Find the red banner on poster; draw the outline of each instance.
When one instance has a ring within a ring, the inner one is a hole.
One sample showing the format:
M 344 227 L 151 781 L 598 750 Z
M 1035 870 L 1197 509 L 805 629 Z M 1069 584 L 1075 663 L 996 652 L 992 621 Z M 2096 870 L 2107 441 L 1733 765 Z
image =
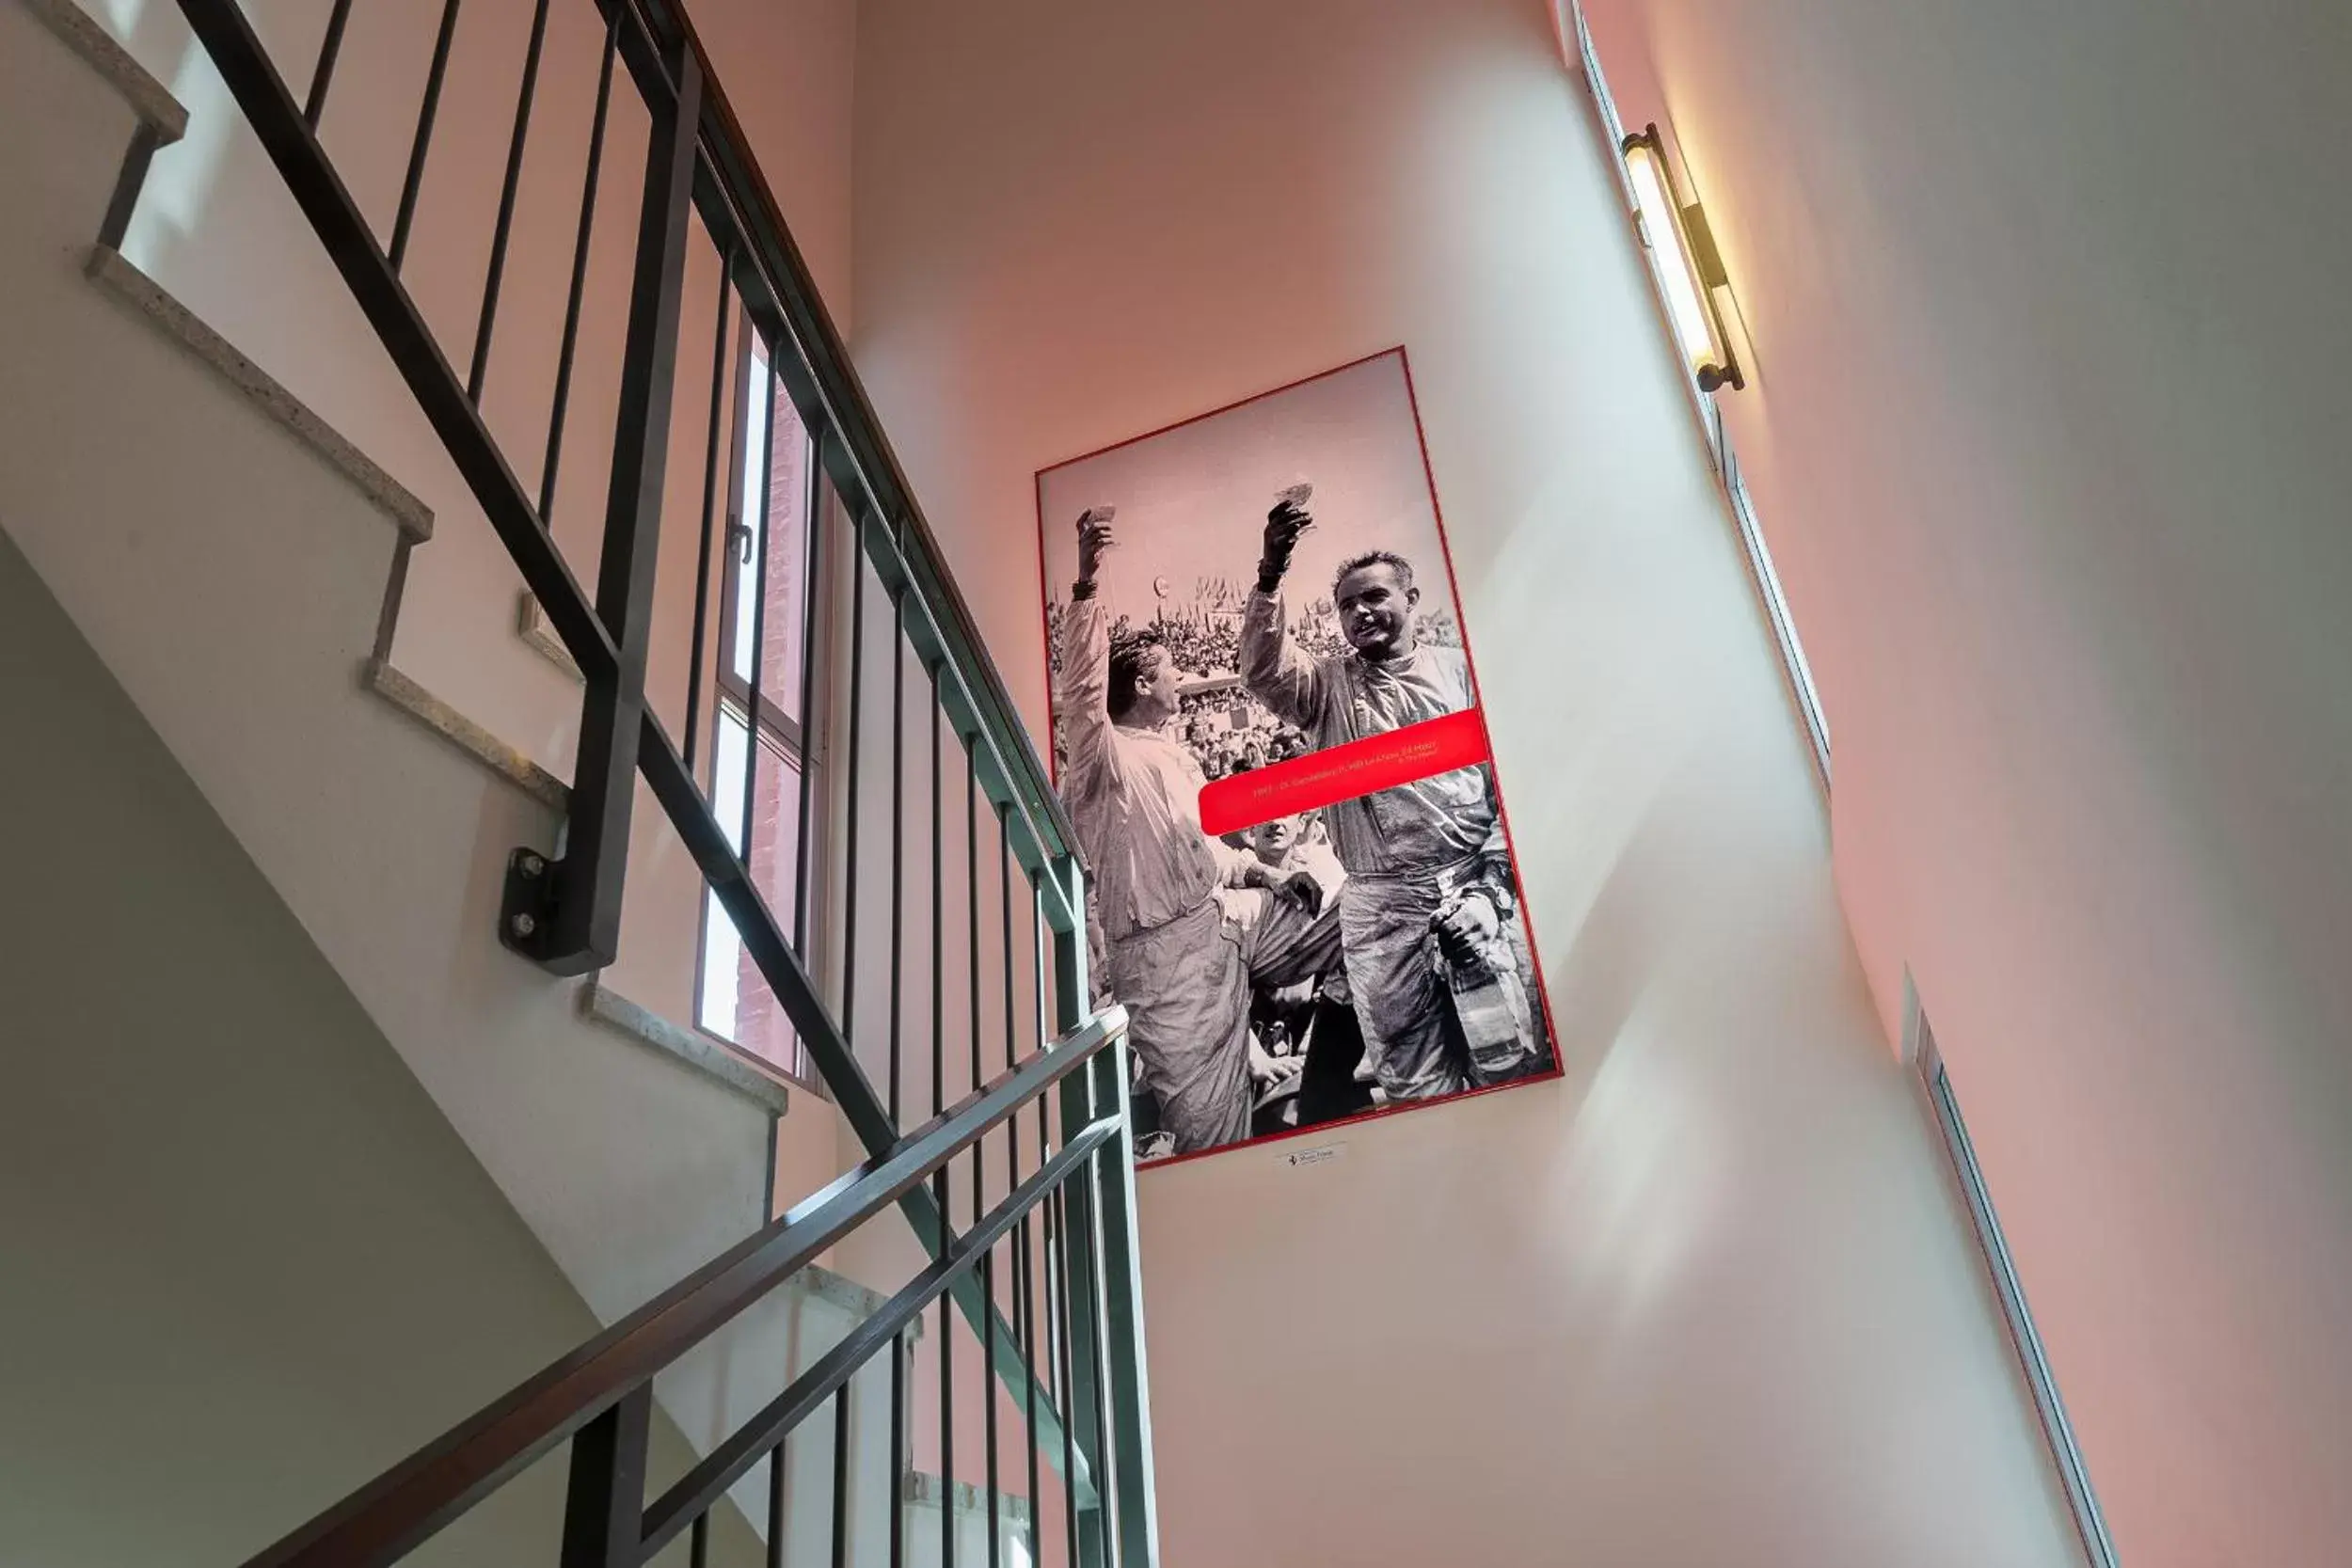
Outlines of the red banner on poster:
M 1316 752 L 1205 784 L 1199 799 L 1202 831 L 1218 835 L 1488 761 L 1489 750 L 1480 713 L 1472 708 Z

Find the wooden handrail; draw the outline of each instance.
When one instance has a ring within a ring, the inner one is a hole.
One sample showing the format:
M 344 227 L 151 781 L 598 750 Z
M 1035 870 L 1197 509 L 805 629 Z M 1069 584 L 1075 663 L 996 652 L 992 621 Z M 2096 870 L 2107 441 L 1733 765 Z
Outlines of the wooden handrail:
M 671 1365 L 1013 1115 L 1089 1062 L 1124 1029 L 1124 1015 L 1114 1009 L 1063 1037 L 911 1133 L 886 1155 L 866 1161 L 768 1226 L 255 1557 L 245 1568 L 374 1568 L 396 1561 Z
M 645 1513 L 641 1550 L 650 1560 L 715 1503 L 737 1480 L 836 1391 L 889 1340 L 1002 1239 L 1055 1188 L 1078 1170 L 1121 1130 L 1120 1115 L 1100 1117 L 1080 1131 L 983 1219 L 832 1349 L 650 1506 Z

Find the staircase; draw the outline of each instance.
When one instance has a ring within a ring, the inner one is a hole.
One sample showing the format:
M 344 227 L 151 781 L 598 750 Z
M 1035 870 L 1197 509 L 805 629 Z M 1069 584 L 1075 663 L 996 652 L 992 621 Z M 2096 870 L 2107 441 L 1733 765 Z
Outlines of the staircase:
M 1155 1560 L 1120 1017 L 1087 1007 L 1082 879 L 1072 837 L 686 18 L 672 6 L 540 0 L 522 46 L 513 142 L 479 227 L 487 284 L 462 334 L 421 307 L 401 268 L 433 198 L 435 103 L 469 69 L 454 0 L 431 21 L 423 92 L 400 119 L 399 202 L 373 220 L 343 178 L 382 162 L 332 119 L 349 0 L 293 50 L 286 19 L 186 0 L 193 79 L 225 85 L 197 118 L 72 0 L 12 0 L 0 9 L 0 96 L 12 125 L 0 198 L 18 223 L 0 246 L 9 352 L 0 365 L 0 572 L 23 663 L 70 669 L 112 729 L 61 734 L 57 763 L 141 777 L 221 847 L 204 865 L 127 832 L 90 879 L 127 910 L 201 910 L 208 863 L 281 915 L 263 945 L 318 992 L 334 1051 L 240 1057 L 259 1082 L 314 1085 L 250 1116 L 248 1207 L 329 1169 L 362 1184 L 391 1117 L 409 1180 L 378 1181 L 319 1251 L 357 1260 L 397 1210 L 414 1269 L 467 1268 L 516 1325 L 434 1390 L 515 1385 L 396 1464 L 373 1404 L 402 1368 L 322 1394 L 316 1435 L 259 1420 L 236 1438 L 283 1479 L 222 1500 L 188 1561 L 654 1561 Z M 184 135 L 262 150 L 373 343 L 428 434 L 348 435 L 129 257 L 157 153 Z M 608 164 L 600 241 L 583 219 L 553 376 L 507 370 L 544 335 L 496 335 L 503 262 L 531 277 L 516 198 L 543 43 L 583 18 L 600 40 L 595 135 L 562 170 L 596 170 L 608 118 L 644 125 L 644 157 Z M 569 733 L 514 745 L 401 668 L 393 642 L 421 565 L 458 539 L 495 541 L 522 584 L 537 688 L 577 702 Z M 794 1054 L 787 1064 L 709 1038 L 638 955 L 679 953 L 703 911 L 730 925 Z M 571 372 L 589 254 L 627 238 L 617 376 Z M 814 455 L 800 562 L 774 561 L 777 432 L 793 427 Z M 723 716 L 774 711 L 792 749 L 722 797 Z M 222 1008 L 268 994 L 253 960 L 226 951 L 203 972 Z M 749 679 L 729 685 L 728 593 L 749 579 Z M 56 1528 L 40 1561 L 110 1560 L 103 1532 Z M 144 1016 L 126 1003 L 90 1047 L 120 1054 Z M 457 1250 L 431 1218 L 492 1210 Z M 559 486 L 584 451 L 605 469 L 601 487 Z M 310 1289 L 297 1268 L 272 1274 L 284 1299 Z M 537 1344 L 543 1371 L 499 1375 Z M 72 794 L 23 806 L 61 816 Z

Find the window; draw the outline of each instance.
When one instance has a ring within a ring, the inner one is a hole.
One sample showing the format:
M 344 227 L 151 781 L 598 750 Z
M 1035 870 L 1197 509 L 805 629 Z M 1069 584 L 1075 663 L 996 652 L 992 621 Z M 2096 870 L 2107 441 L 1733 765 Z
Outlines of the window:
M 1625 132 L 1622 120 L 1600 67 L 1581 0 L 1566 0 L 1575 44 L 1586 81 L 1601 119 L 1610 148 L 1613 150 L 1622 147 Z M 1629 205 L 1632 194 L 1621 159 L 1614 164 Z
M 1793 695 L 1811 741 L 1817 766 L 1826 785 L 1831 776 L 1830 735 L 1809 666 L 1756 515 L 1738 458 L 1726 434 L 1721 433 L 1718 413 L 1718 453 L 1725 491 L 1781 655 Z
M 2017 1354 L 2090 1563 L 2096 1568 L 2116 1568 L 2116 1554 L 2027 1306 L 1946 1068 L 1926 1019 L 1914 1006 L 1914 1057 L 1962 1191 Z
M 818 500 L 818 477 L 809 435 L 755 337 L 743 363 L 722 572 L 716 678 L 712 683 L 708 799 L 732 847 L 740 853 L 748 832 L 753 880 L 786 932 L 801 942 L 815 922 L 800 900 L 803 770 L 803 696 L 810 527 Z M 807 1079 L 798 1039 L 716 895 L 706 890 L 696 997 L 697 1025 L 796 1078 Z
M 1720 396 L 1702 390 L 1685 360 L 1683 379 L 1699 410 L 1703 433 L 1721 478 L 1728 504 L 1751 566 L 1751 574 L 1781 655 L 1790 691 L 1806 732 L 1824 786 L 1831 779 L 1830 732 L 1792 616 L 1756 516 L 1724 420 Z M 1620 150 L 1625 135 L 1623 123 L 1599 61 L 1581 0 L 1563 0 L 1580 63 L 1609 144 L 1610 154 L 1629 215 L 1634 212 L 1634 197 Z

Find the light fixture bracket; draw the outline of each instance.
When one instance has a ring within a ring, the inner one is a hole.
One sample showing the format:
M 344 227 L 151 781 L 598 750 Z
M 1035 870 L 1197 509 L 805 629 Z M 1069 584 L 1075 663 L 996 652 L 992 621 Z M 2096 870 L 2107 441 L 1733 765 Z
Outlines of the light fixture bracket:
M 1723 387 L 1744 388 L 1744 379 L 1715 291 L 1728 288 L 1729 277 L 1702 203 L 1683 200 L 1657 123 L 1624 136 L 1620 149 L 1637 195 L 1637 217 L 1645 245 L 1661 260 L 1661 278 L 1689 369 L 1702 391 L 1711 393 Z M 1702 325 L 1707 342 L 1695 341 Z M 1663 261 L 1667 251 L 1674 253 L 1671 263 Z
M 1692 201 L 1679 207 L 1685 233 L 1690 243 L 1692 260 L 1701 280 L 1709 290 L 1728 286 L 1728 278 L 1705 210 L 1699 202 Z

